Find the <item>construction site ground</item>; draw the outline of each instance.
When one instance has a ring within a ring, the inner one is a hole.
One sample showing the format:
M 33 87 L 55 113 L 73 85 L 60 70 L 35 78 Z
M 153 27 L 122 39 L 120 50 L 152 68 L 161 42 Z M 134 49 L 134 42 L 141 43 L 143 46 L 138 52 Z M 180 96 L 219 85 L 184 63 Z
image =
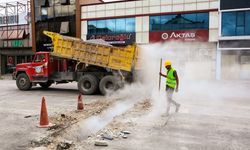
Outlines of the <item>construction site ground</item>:
M 178 113 L 174 113 L 174 107 L 171 107 L 171 112 L 169 117 L 162 115 L 164 111 L 166 103 L 163 99 L 153 97 L 130 97 L 130 95 L 101 96 L 101 95 L 83 97 L 85 108 L 81 113 L 76 111 L 78 92 L 76 88 L 76 83 L 52 86 L 49 90 L 42 90 L 39 86 L 34 88 L 30 91 L 20 91 L 16 88 L 15 81 L 8 79 L 0 80 L 0 117 L 1 121 L 0 128 L 0 149 L 83 149 L 107 149 L 111 150 L 142 149 L 148 150 L 153 149 L 165 150 L 166 149 L 176 150 L 225 149 L 240 149 L 244 150 L 250 148 L 250 101 L 249 97 L 250 81 L 195 82 L 183 82 L 179 92 L 174 98 L 181 106 Z M 39 118 L 42 96 L 45 96 L 50 122 L 56 125 L 48 129 L 37 128 Z M 97 141 L 102 144 L 106 144 L 106 146 L 96 146 Z

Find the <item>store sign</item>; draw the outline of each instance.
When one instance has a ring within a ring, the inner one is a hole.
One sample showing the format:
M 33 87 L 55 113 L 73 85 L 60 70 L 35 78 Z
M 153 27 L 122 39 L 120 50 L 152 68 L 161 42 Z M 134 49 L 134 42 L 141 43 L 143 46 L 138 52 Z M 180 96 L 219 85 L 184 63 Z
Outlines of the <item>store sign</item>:
M 88 34 L 87 37 L 88 40 L 95 39 L 102 39 L 108 43 L 111 44 L 122 45 L 126 45 L 135 43 L 135 33 L 122 33 L 120 34 L 103 34 L 99 35 L 95 34 Z
M 2 16 L 0 16 L 0 26 L 15 25 L 28 24 L 28 23 L 30 20 L 30 14 L 26 12 L 22 12 L 24 13 L 19 13 L 18 15 Z
M 193 42 L 204 42 L 208 41 L 208 37 L 209 35 L 208 30 L 173 30 L 175 31 L 158 32 L 150 32 L 149 37 L 150 42 L 168 41 L 176 41 Z
M 12 41 L 11 42 L 11 47 L 23 47 L 24 45 L 24 41 L 22 40 L 14 40 Z
M 3 41 L 3 47 L 21 47 L 28 46 L 26 43 L 26 46 L 24 40 L 10 40 L 8 41 Z

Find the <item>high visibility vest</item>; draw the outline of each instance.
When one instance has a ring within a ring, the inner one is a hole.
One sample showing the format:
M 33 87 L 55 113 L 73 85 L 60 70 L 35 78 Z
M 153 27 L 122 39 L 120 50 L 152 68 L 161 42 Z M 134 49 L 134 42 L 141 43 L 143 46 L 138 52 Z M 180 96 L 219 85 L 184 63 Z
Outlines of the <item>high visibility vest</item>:
M 176 84 L 176 77 L 175 79 L 173 72 L 174 74 L 174 70 L 172 67 L 168 72 L 167 70 L 166 84 L 167 85 L 170 87 L 175 88 Z

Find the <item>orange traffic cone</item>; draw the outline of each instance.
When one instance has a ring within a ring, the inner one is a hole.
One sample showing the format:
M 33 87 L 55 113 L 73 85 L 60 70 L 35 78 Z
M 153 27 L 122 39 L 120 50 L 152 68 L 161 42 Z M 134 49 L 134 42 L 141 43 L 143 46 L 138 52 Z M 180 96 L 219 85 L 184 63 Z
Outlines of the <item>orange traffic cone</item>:
M 82 111 L 84 109 L 82 97 L 82 94 L 79 94 L 78 96 L 78 100 L 77 111 Z
M 47 128 L 53 125 L 49 123 L 48 115 L 46 105 L 45 99 L 46 98 L 42 97 L 41 109 L 40 118 L 40 122 L 38 126 L 40 128 Z

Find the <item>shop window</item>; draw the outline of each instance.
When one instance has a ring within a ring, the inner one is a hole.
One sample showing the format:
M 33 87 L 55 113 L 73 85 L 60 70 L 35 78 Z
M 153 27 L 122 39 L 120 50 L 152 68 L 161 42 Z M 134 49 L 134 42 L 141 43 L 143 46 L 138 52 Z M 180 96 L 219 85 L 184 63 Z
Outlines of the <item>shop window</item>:
M 88 21 L 88 34 L 95 34 L 96 32 L 96 21 Z
M 135 30 L 135 22 L 134 18 L 126 18 L 126 23 L 125 28 L 126 26 L 126 32 L 134 32 Z
M 161 20 L 161 16 L 153 16 L 155 17 L 150 17 L 150 22 L 152 25 L 150 27 L 150 31 L 157 31 L 161 30 L 161 24 L 164 24 L 168 22 L 169 21 L 165 18 Z M 163 27 L 165 27 L 164 25 Z
M 196 20 L 196 28 L 199 29 L 208 29 L 209 27 L 209 14 L 207 13 L 197 13 Z
M 102 20 L 92 21 L 88 21 L 88 34 L 106 34 L 110 33 L 111 34 L 122 33 L 135 32 L 135 18 L 122 18 L 118 19 L 112 19 Z
M 226 12 L 228 13 L 223 13 L 222 18 L 222 35 L 225 36 L 231 36 L 235 35 L 236 24 L 235 23 L 236 17 L 236 13 L 234 12 Z
M 248 12 L 245 12 L 245 33 L 246 35 L 250 35 L 250 11 L 246 11 Z
M 250 35 L 250 11 L 236 11 L 232 12 L 223 12 L 222 15 L 222 32 L 222 36 L 235 36 Z
M 98 20 L 96 25 L 97 29 L 96 27 L 96 33 L 100 34 L 105 33 L 106 30 L 107 32 L 106 24 L 105 20 Z
M 194 13 L 190 14 L 178 14 L 170 15 L 154 16 L 150 16 L 150 31 L 157 31 L 176 30 L 184 30 L 203 29 L 208 29 L 209 24 L 209 20 L 208 13 Z
M 17 64 L 21 63 L 25 63 L 25 56 L 17 56 Z
M 116 24 L 116 20 L 114 19 L 108 19 L 110 20 L 106 20 L 107 25 L 108 33 L 114 33 L 115 31 Z
M 126 20 L 124 19 L 116 19 L 116 32 L 118 33 L 122 33 L 126 31 Z

